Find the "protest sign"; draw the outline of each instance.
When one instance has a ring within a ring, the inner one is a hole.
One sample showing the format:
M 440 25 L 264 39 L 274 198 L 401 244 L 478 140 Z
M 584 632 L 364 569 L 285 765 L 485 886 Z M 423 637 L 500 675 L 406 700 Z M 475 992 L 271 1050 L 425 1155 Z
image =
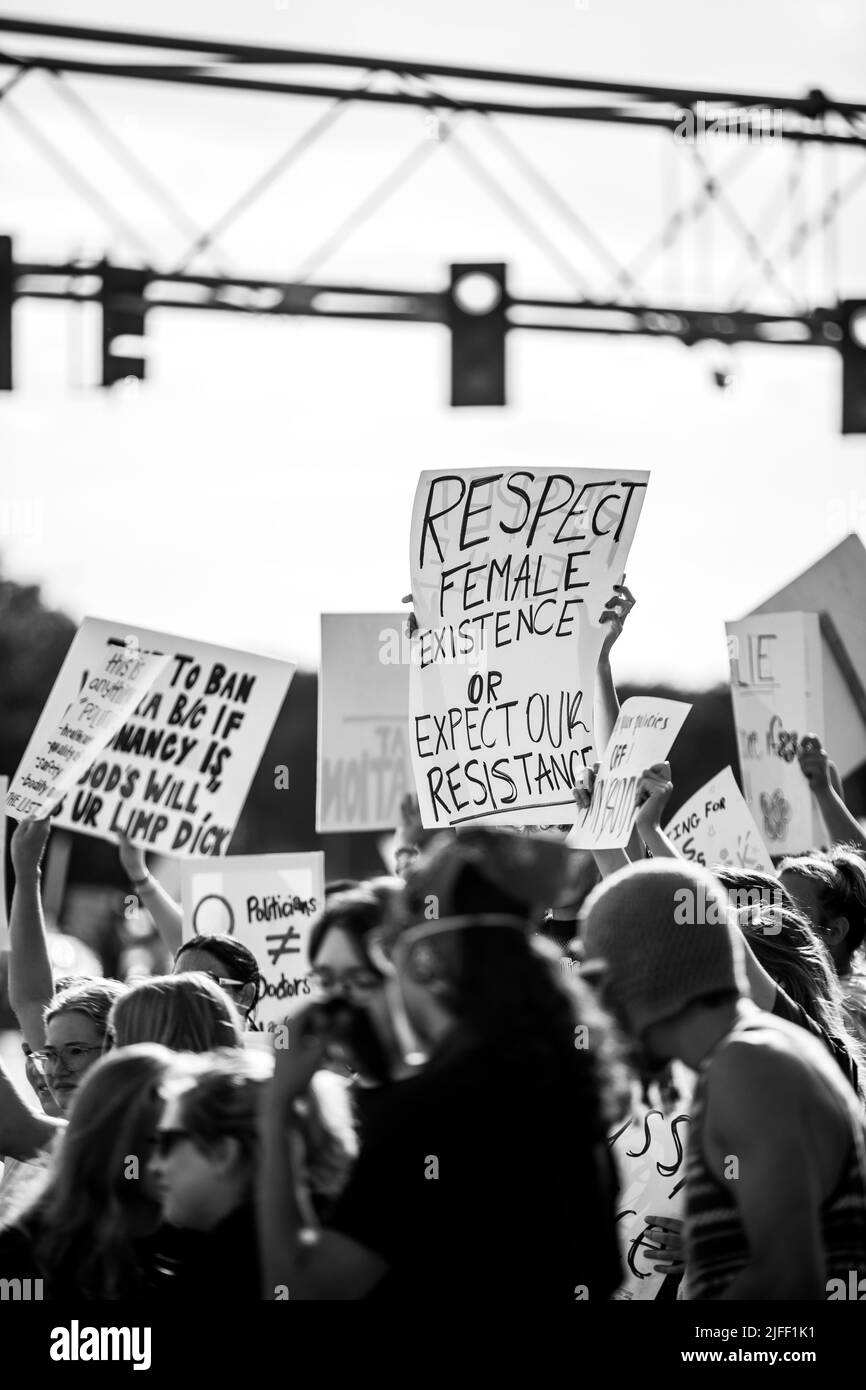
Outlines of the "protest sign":
M 629 698 L 621 708 L 596 778 L 590 804 L 569 835 L 567 843 L 570 847 L 593 850 L 598 849 L 624 848 L 628 843 L 634 824 L 637 791 L 640 778 L 649 767 L 665 760 L 691 708 L 688 703 L 647 696 Z
M 599 618 L 622 575 L 640 514 L 649 473 L 535 467 L 530 470 L 471 469 L 420 474 L 411 526 L 412 593 L 417 623 L 410 669 L 410 730 L 413 767 L 423 826 L 574 823 L 577 812 L 571 789 L 579 772 L 594 761 L 593 697 L 597 663 L 606 630 Z
M 822 695 L 825 725 L 830 742 L 829 753 L 844 778 L 863 764 L 866 754 L 866 722 L 851 687 L 851 673 L 862 689 L 866 686 L 866 549 L 858 535 L 851 534 L 824 556 L 754 610 L 750 616 L 792 611 L 817 613 L 823 622 L 821 648 Z M 844 650 L 844 664 L 851 663 L 848 675 L 840 664 L 839 642 Z M 828 615 L 836 633 L 828 631 L 822 615 Z
M 726 767 L 690 798 L 665 827 L 665 834 L 684 858 L 710 868 L 720 865 L 771 872 L 773 867 L 757 826 L 740 791 L 730 767 Z
M 6 798 L 6 812 L 17 819 L 27 817 L 42 818 L 53 810 L 76 782 L 86 775 L 98 755 L 121 728 L 170 661 L 168 653 L 143 652 L 136 646 L 112 647 L 107 644 L 95 670 L 89 673 L 80 694 L 69 704 L 57 724 L 49 724 L 44 712 Z
M 209 859 L 185 861 L 182 871 L 183 934 L 185 939 L 199 935 L 228 934 L 249 948 L 256 957 L 262 980 L 256 1018 L 271 1031 L 312 991 L 308 947 L 310 932 L 324 903 L 324 857 L 321 852 L 226 857 L 216 863 Z
M 318 757 L 316 829 L 321 833 L 351 830 L 392 830 L 399 820 L 400 802 L 406 793 L 414 790 L 408 738 L 409 664 L 410 645 L 404 635 L 406 613 L 321 614 L 321 661 L 318 697 Z
M 676 1066 L 676 1081 L 679 1097 L 676 1108 L 668 1114 L 640 1103 L 628 1119 L 620 1123 L 609 1138 L 620 1181 L 616 1221 L 624 1269 L 623 1281 L 613 1298 L 618 1301 L 644 1301 L 656 1298 L 666 1275 L 653 1270 L 660 1259 L 648 1231 L 647 1219 L 661 1217 L 681 1220 L 684 1206 L 685 1152 L 688 1137 L 690 1084 L 682 1068 Z
M 5 813 L 0 819 L 0 951 L 9 949 L 9 941 L 5 873 L 5 854 L 6 818 Z M 0 776 L 0 801 L 4 806 L 8 789 L 8 779 Z
M 56 730 L 90 674 L 99 667 L 107 644 L 122 650 L 135 642 L 141 650 L 167 653 L 169 661 L 131 715 L 56 810 L 56 825 L 113 841 L 123 832 L 143 848 L 179 857 L 225 854 L 254 774 L 294 672 L 292 664 L 103 619 L 85 618 L 74 638 L 20 766 L 29 767 L 48 733 Z
M 798 743 L 808 732 L 824 738 L 820 630 L 816 613 L 761 614 L 726 625 L 731 672 L 731 690 L 744 795 L 770 854 L 775 857 L 806 851 L 823 840 L 824 832 L 810 788 L 796 757 Z

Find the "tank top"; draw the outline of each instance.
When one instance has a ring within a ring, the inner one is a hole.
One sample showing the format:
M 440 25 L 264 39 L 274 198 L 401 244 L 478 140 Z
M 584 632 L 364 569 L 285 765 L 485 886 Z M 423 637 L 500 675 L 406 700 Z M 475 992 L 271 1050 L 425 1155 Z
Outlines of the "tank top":
M 716 1299 L 749 1262 L 749 1250 L 742 1222 L 732 1193 L 735 1183 L 722 1183 L 710 1170 L 704 1155 L 703 1144 L 708 1078 L 715 1049 L 701 1065 L 694 1093 L 685 1172 L 686 1299 L 697 1300 Z M 841 1279 L 847 1283 L 850 1271 L 866 1274 L 866 1129 L 853 1092 L 849 1109 L 850 1148 L 838 1184 L 822 1205 L 821 1216 L 827 1280 Z M 765 1031 L 774 1025 L 766 1017 L 760 1021 L 749 1021 L 736 1025 L 723 1041 L 759 1027 Z

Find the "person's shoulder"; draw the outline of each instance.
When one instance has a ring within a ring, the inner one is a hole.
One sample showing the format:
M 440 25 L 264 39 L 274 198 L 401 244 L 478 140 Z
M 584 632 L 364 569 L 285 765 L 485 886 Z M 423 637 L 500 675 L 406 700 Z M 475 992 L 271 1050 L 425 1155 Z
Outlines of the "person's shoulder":
M 714 1095 L 737 1092 L 743 1098 L 757 1097 L 766 1106 L 773 1108 L 788 1102 L 792 1093 L 817 1082 L 818 1078 L 836 1088 L 842 1087 L 844 1082 L 833 1059 L 820 1039 L 799 1025 L 770 1014 L 762 1013 L 756 1016 L 748 1029 L 736 1030 L 718 1048 L 708 1071 Z

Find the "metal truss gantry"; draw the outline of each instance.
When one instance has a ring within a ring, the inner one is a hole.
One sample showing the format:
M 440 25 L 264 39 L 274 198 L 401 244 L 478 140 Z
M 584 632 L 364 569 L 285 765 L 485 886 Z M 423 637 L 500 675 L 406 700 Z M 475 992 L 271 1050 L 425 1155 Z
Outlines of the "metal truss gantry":
M 704 341 L 834 347 L 843 360 L 844 432 L 866 432 L 866 311 L 862 300 L 843 296 L 838 285 L 838 235 L 841 216 L 866 182 L 866 104 L 835 100 L 818 90 L 796 97 L 566 77 L 46 23 L 0 17 L 0 70 L 9 72 L 0 89 L 0 111 L 103 219 L 111 237 L 110 259 L 57 263 L 15 261 L 10 238 L 0 238 L 0 389 L 12 386 L 11 308 L 17 300 L 32 298 L 101 303 L 104 322 L 103 384 L 144 373 L 143 359 L 110 351 L 115 339 L 142 336 L 148 312 L 155 308 L 441 324 L 450 328 L 457 358 L 460 334 L 474 332 L 475 382 L 461 399 L 456 368 L 452 373 L 452 403 L 503 404 L 504 389 L 497 389 L 506 334 L 516 329 L 674 338 L 688 345 Z M 311 278 L 438 148 L 447 147 L 573 288 L 566 297 L 511 295 L 502 266 L 452 266 L 451 284 L 440 291 L 338 283 Z M 78 78 L 198 87 L 211 91 L 315 99 L 328 103 L 316 120 L 207 227 L 197 226 L 178 197 L 83 96 Z M 291 275 L 277 280 L 226 271 L 223 234 L 355 105 L 420 107 L 435 123 L 435 139 L 426 133 Z M 504 130 L 508 118 L 589 123 L 655 130 L 679 133 L 694 180 L 689 192 L 648 236 L 641 252 L 628 262 L 614 251 L 609 234 L 590 223 L 586 207 L 575 208 Z M 18 95 L 36 81 L 50 81 L 71 112 L 175 222 L 187 241 L 182 255 L 170 258 L 151 246 L 100 186 L 19 106 Z M 657 303 L 645 288 L 646 275 L 665 258 L 679 255 L 685 239 L 711 209 L 725 222 L 743 251 L 741 272 L 730 293 L 709 306 Z M 741 170 L 779 140 L 792 152 L 780 187 L 768 189 L 767 205 L 748 221 L 728 195 Z M 542 220 L 461 136 L 468 117 L 480 124 L 516 177 L 580 244 L 580 257 L 563 249 Z M 826 304 L 815 304 L 787 278 L 815 242 L 821 242 L 829 286 Z M 804 151 L 811 147 L 828 159 L 820 206 L 808 211 L 803 200 Z M 695 124 L 730 135 L 733 151 L 723 170 L 713 170 L 700 141 L 687 138 Z M 487 311 L 461 305 L 460 284 L 466 273 L 491 276 L 498 288 Z M 837 178 L 839 150 L 854 149 L 857 164 L 846 179 Z M 491 373 L 485 379 L 484 354 L 491 354 Z

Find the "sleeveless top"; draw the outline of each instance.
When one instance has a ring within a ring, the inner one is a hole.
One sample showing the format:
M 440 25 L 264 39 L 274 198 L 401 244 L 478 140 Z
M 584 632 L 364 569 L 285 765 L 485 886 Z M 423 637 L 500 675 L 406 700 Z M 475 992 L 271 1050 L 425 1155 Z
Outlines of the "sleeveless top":
M 717 1298 L 750 1261 L 749 1250 L 742 1223 L 732 1191 L 736 1184 L 719 1181 L 709 1169 L 703 1150 L 707 1080 L 715 1049 L 700 1067 L 694 1093 L 685 1172 L 685 1193 L 686 1299 L 698 1301 Z M 866 1274 L 866 1128 L 853 1092 L 849 1109 L 850 1146 L 848 1156 L 836 1187 L 821 1205 L 821 1217 L 827 1280 L 837 1278 L 847 1282 L 850 1271 Z M 723 1041 L 758 1027 L 764 1030 L 772 1026 L 765 1020 L 740 1024 Z

